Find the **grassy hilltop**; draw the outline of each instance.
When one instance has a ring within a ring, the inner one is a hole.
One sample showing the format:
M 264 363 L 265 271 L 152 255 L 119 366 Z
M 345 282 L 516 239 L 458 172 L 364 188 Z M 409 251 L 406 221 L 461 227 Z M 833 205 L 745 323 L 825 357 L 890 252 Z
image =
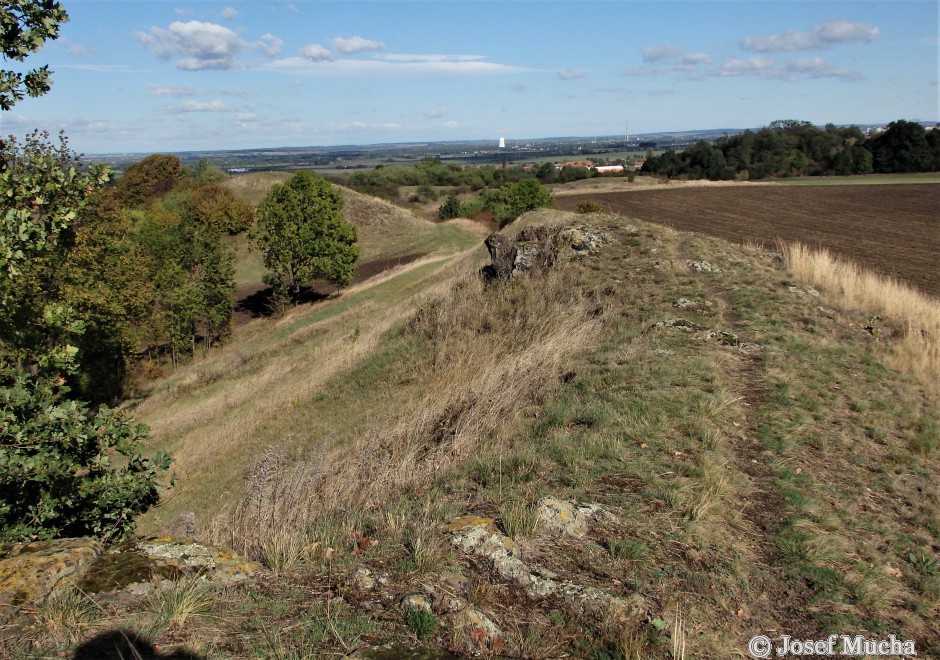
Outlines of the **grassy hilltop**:
M 162 647 L 183 647 L 209 657 L 323 657 L 381 644 L 451 653 L 517 657 L 674 658 L 746 656 L 747 639 L 760 633 L 820 640 L 831 632 L 914 639 L 921 657 L 940 654 L 940 523 L 938 369 L 938 301 L 916 295 L 891 309 L 877 296 L 884 282 L 861 283 L 797 248 L 784 256 L 606 213 L 531 212 L 503 231 L 512 236 L 524 225 L 586 225 L 607 237 L 597 251 L 558 265 L 548 273 L 484 287 L 476 273 L 488 260 L 478 225 L 460 220 L 434 225 L 382 202 L 347 191 L 346 217 L 358 225 L 369 273 L 340 294 L 297 307 L 278 319 L 243 315 L 227 346 L 157 382 L 135 405 L 137 416 L 152 427 L 153 446 L 173 453 L 176 486 L 141 522 L 142 532 L 158 532 L 195 521 L 196 535 L 258 558 L 273 571 L 267 579 L 217 593 L 196 584 L 193 612 L 180 623 L 149 628 Z M 255 252 L 240 251 L 239 290 L 251 291 L 260 273 Z M 248 199 L 261 196 L 272 181 L 242 177 L 232 182 Z M 135 609 L 107 615 L 146 628 L 152 614 Z M 548 496 L 562 514 L 553 520 L 538 515 Z M 563 533 L 552 525 L 567 516 L 580 524 Z M 474 533 L 488 539 L 486 549 L 468 540 Z

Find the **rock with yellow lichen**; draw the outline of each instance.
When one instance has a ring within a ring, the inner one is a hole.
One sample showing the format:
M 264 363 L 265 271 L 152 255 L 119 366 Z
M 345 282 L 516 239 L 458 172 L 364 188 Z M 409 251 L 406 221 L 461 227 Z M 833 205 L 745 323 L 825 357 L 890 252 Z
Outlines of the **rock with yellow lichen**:
M 0 545 L 0 611 L 34 602 L 57 590 L 75 584 L 87 570 L 104 552 L 104 546 L 96 540 L 80 538 L 71 538 L 27 543 Z
M 74 587 L 87 594 L 107 597 L 135 597 L 145 594 L 156 585 L 171 583 L 187 576 L 198 575 L 208 582 L 221 585 L 248 579 L 262 571 L 261 566 L 231 551 L 181 538 L 167 537 L 130 540 L 108 549 L 95 539 L 71 538 L 0 546 L 0 614 L 37 602 L 67 587 Z

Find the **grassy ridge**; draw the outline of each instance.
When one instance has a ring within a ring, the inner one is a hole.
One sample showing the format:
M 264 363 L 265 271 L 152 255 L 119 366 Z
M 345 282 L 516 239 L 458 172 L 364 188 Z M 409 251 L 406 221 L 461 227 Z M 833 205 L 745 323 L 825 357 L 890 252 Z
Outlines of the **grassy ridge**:
M 877 320 L 829 283 L 811 285 L 767 252 L 620 217 L 537 211 L 522 223 L 588 221 L 609 235 L 600 253 L 567 264 L 547 279 L 523 279 L 487 289 L 474 277 L 484 252 L 458 244 L 317 305 L 301 307 L 279 320 L 257 320 L 239 329 L 229 347 L 163 382 L 138 409 L 160 443 L 176 450 L 182 487 L 143 523 L 156 530 L 178 514 L 194 511 L 201 532 L 262 558 L 278 576 L 216 599 L 204 621 L 197 616 L 167 638 L 214 657 L 325 655 L 377 643 L 426 644 L 460 653 L 497 650 L 459 632 L 438 603 L 431 618 L 405 620 L 395 604 L 402 595 L 430 589 L 469 601 L 500 627 L 500 652 L 521 657 L 677 657 L 684 638 L 688 658 L 745 655 L 747 638 L 773 630 L 813 639 L 833 632 L 916 639 L 921 656 L 940 652 L 936 621 L 940 613 L 940 491 L 935 480 L 940 464 L 937 393 L 892 352 L 908 329 L 899 311 Z M 640 593 L 650 606 L 646 621 L 626 623 L 586 615 L 553 598 L 532 601 L 517 585 L 450 547 L 441 525 L 462 514 L 489 517 L 520 545 L 521 556 L 564 579 L 622 597 Z M 601 505 L 612 514 L 582 539 L 552 537 L 536 520 L 531 506 L 544 495 Z M 356 586 L 355 572 L 363 567 L 387 580 L 377 593 Z M 389 230 L 391 246 L 402 238 Z

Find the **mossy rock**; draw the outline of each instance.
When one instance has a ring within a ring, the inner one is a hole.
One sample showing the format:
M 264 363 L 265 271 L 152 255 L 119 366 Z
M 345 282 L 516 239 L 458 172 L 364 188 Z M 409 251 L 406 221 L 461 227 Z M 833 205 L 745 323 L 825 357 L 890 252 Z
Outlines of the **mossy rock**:
M 0 552 L 0 608 L 16 607 L 24 603 L 38 601 L 59 590 L 76 583 L 86 570 L 104 551 L 103 545 L 96 540 L 83 538 L 72 538 L 20 544 L 5 545 Z
M 123 589 L 133 584 L 153 582 L 160 579 L 177 580 L 183 576 L 184 572 L 176 566 L 155 562 L 152 558 L 135 551 L 124 551 L 103 555 L 91 564 L 76 583 L 77 588 L 88 594 L 95 594 Z

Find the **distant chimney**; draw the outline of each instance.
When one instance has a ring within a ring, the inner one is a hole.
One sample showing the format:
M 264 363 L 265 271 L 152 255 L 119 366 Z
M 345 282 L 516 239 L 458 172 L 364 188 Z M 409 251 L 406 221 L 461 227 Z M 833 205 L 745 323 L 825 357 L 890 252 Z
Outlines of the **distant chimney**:
M 499 140 L 498 147 L 501 148 L 505 148 L 506 146 L 504 137 L 500 137 Z

